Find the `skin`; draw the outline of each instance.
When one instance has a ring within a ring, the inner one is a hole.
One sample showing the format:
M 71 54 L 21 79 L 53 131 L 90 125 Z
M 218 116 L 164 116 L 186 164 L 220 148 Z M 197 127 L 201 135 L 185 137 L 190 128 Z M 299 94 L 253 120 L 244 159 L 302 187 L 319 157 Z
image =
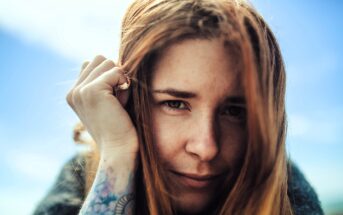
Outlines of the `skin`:
M 232 184 L 243 156 L 246 140 L 245 120 L 246 120 L 245 106 L 242 88 L 238 80 L 238 68 L 235 62 L 235 58 L 230 49 L 223 46 L 223 42 L 219 39 L 207 40 L 198 40 L 190 39 L 171 45 L 165 50 L 155 66 L 152 79 L 153 99 L 153 118 L 154 140 L 162 163 L 169 179 L 167 185 L 176 198 L 172 201 L 179 213 L 190 214 L 199 214 L 211 207 L 211 202 L 223 189 L 222 185 L 225 180 Z M 208 175 L 221 175 L 209 180 L 199 186 L 191 186 L 198 181 L 190 180 L 184 173 L 193 174 L 197 177 Z M 181 91 L 186 93 L 177 93 Z
M 79 214 L 132 214 L 134 206 L 133 198 L 134 174 L 137 165 L 136 161 L 138 150 L 138 140 L 136 131 L 127 113 L 123 107 L 127 101 L 128 93 L 126 90 L 117 91 L 116 96 L 113 94 L 113 90 L 127 81 L 123 71 L 120 68 L 116 67 L 114 62 L 102 56 L 96 56 L 92 62 L 85 62 L 83 66 L 78 80 L 75 85 L 67 95 L 67 102 L 73 109 L 98 145 L 100 156 L 99 164 L 94 182 L 83 204 Z
M 119 156 L 107 159 L 101 159 L 95 180 L 89 193 L 79 213 L 81 215 L 104 214 L 124 214 L 129 215 L 133 214 L 134 206 L 134 191 L 133 193 L 134 181 L 133 174 L 135 171 L 136 164 L 132 162 L 132 157 L 121 157 L 121 159 L 117 159 Z M 113 164 L 118 164 L 120 162 L 121 166 L 115 165 Z
M 153 70 L 152 85 L 152 111 L 154 135 L 154 143 L 168 179 L 168 187 L 174 197 L 172 202 L 179 214 L 209 214 L 213 209 L 212 204 L 223 190 L 223 183 L 233 183 L 245 150 L 245 107 L 242 88 L 238 80 L 238 67 L 235 63 L 235 54 L 228 48 L 224 48 L 222 40 L 217 39 L 213 40 L 186 40 L 172 45 L 165 49 L 157 61 Z M 127 101 L 127 91 L 122 91 L 113 96 L 113 88 L 126 82 L 124 74 L 113 62 L 98 55 L 93 61 L 84 65 L 81 72 L 79 80 L 67 95 L 67 102 L 77 114 L 100 148 L 100 160 L 95 179 L 91 189 L 88 194 L 79 214 L 132 214 L 134 207 L 134 173 L 137 167 L 138 140 L 136 131 L 131 121 L 123 107 Z

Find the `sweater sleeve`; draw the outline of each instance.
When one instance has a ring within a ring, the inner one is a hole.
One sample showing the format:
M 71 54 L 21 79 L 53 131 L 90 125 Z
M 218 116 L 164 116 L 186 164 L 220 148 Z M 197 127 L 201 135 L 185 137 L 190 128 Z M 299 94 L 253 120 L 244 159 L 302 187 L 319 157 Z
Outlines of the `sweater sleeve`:
M 85 176 L 84 170 L 85 166 L 85 160 L 83 155 L 79 154 L 68 161 L 63 167 L 57 179 L 52 187 L 38 205 L 32 215 L 77 215 L 81 207 L 84 200 Z M 289 175 L 288 186 L 288 195 L 295 215 L 321 215 L 323 214 L 318 197 L 314 190 L 299 169 L 294 163 L 290 162 L 288 170 Z
M 85 185 L 84 174 L 85 162 L 84 157 L 79 154 L 75 156 L 66 163 L 63 167 L 57 179 L 52 187 L 38 205 L 32 215 L 73 215 L 78 214 L 83 202 L 84 198 L 84 183 Z
M 294 215 L 322 215 L 324 214 L 321 207 L 320 202 L 317 195 L 315 191 L 306 179 L 305 177 L 299 169 L 294 163 L 290 162 L 288 170 L 289 177 L 288 182 L 288 195 L 293 209 Z

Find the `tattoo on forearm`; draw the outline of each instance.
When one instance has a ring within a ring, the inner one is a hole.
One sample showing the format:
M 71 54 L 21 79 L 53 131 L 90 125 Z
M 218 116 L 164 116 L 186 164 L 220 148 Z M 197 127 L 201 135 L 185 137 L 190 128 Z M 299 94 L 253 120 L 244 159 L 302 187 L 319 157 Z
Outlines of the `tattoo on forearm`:
M 132 192 L 132 175 L 131 173 L 124 192 L 119 193 L 115 191 L 123 189 L 119 187 L 115 188 L 117 177 L 113 174 L 113 170 L 110 166 L 107 170 L 101 170 L 98 175 L 94 182 L 94 186 L 90 192 L 91 192 L 88 197 L 79 214 L 88 215 L 100 214 L 103 215 L 122 215 L 126 215 L 133 214 L 134 204 L 134 195 Z
M 115 214 L 131 214 L 131 212 L 128 212 L 132 210 L 133 206 L 134 195 L 131 193 L 132 194 L 125 195 L 120 198 L 117 203 L 115 209 Z

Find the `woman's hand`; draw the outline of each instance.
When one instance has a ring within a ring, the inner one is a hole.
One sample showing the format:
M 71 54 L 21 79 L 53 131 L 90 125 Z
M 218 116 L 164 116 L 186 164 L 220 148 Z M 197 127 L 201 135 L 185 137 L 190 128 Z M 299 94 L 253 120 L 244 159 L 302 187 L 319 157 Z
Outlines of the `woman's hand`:
M 117 67 L 113 61 L 101 56 L 96 56 L 92 62 L 85 62 L 82 67 L 80 75 L 78 80 L 74 87 L 69 92 L 66 98 L 68 103 L 76 113 L 92 137 L 99 146 L 100 154 L 126 153 L 136 153 L 138 150 L 138 140 L 136 130 L 127 112 L 123 107 L 127 102 L 129 94 L 127 90 L 122 90 L 118 91 L 118 95 L 114 95 L 114 89 L 120 85 L 124 84 L 128 81 L 127 77 L 121 69 Z

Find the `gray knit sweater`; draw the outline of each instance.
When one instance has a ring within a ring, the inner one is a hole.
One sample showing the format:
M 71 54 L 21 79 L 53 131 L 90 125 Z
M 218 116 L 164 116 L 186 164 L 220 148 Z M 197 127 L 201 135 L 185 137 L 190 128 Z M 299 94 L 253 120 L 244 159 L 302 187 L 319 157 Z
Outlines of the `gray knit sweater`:
M 84 156 L 79 154 L 74 157 L 65 164 L 55 183 L 44 198 L 41 201 L 32 215 L 74 215 L 78 214 L 84 199 L 84 189 L 85 185 L 84 172 L 85 163 Z M 292 206 L 295 215 L 322 215 L 323 213 L 317 196 L 314 190 L 307 181 L 304 176 L 296 166 L 291 162 L 291 167 L 289 172 L 288 193 Z

